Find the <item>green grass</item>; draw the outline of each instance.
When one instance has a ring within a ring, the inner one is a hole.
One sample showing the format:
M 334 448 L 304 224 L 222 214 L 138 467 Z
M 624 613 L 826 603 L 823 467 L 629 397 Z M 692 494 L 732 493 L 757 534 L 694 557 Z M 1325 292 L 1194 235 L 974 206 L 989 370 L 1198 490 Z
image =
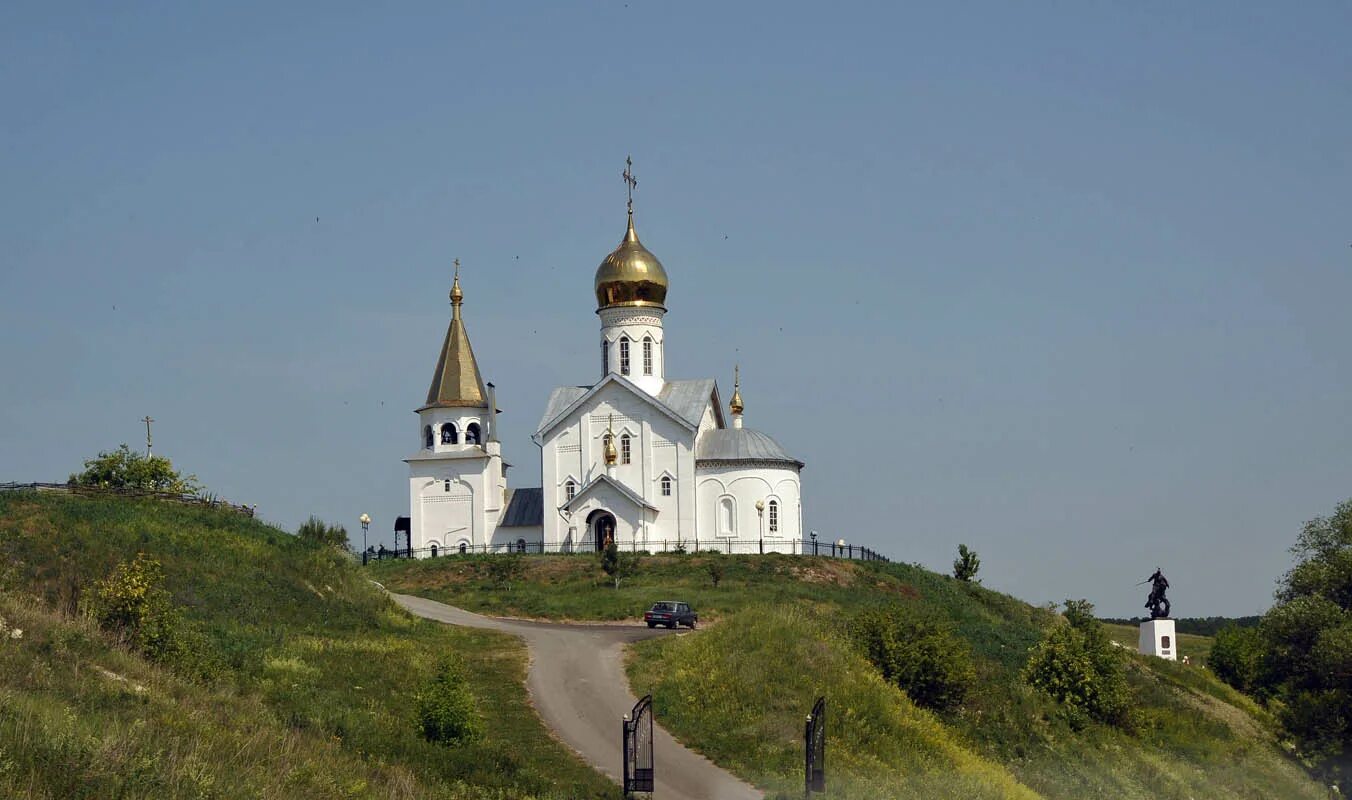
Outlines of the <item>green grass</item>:
M 619 789 L 549 736 L 528 703 L 523 683 L 528 659 L 520 641 L 502 634 L 454 628 L 411 618 L 392 604 L 347 558 L 236 514 L 160 502 L 71 497 L 59 494 L 2 493 L 0 504 L 0 616 L 25 636 L 0 642 L 0 797 L 409 798 L 615 798 Z M 197 637 L 194 656 L 184 669 L 153 665 L 120 647 L 79 613 L 94 582 L 140 550 L 162 562 L 168 587 Z M 453 650 L 464 659 L 471 691 L 487 724 L 485 740 L 457 748 L 430 744 L 417 734 L 413 695 L 433 673 L 439 655 Z
M 1270 715 L 1199 668 L 1129 654 L 1128 678 L 1137 702 L 1129 730 L 1068 719 L 1054 702 L 1023 685 L 1018 672 L 1054 614 L 1001 594 L 912 566 L 784 556 L 726 557 L 725 579 L 714 589 L 699 554 L 645 557 L 640 572 L 615 591 L 588 556 L 527 556 L 524 576 L 508 589 L 493 588 L 481 557 L 376 564 L 371 572 L 392 589 L 427 596 L 481 612 L 560 619 L 633 619 L 654 599 L 687 599 L 699 611 L 704 629 L 693 636 L 665 637 L 634 646 L 628 670 L 635 693 L 652 692 L 659 720 L 675 735 L 737 774 L 771 792 L 795 796 L 801 789 L 802 720 L 817 693 L 828 696 L 831 736 L 828 774 L 834 797 L 961 798 L 973 797 L 1118 798 L 1297 798 L 1324 799 L 1328 794 L 1282 751 Z M 900 690 L 884 684 L 840 637 L 845 619 L 861 609 L 894 602 L 917 603 L 953 621 L 972 649 L 980 680 L 960 712 L 939 716 L 915 707 Z M 1204 656 L 1208 639 L 1181 636 L 1182 652 Z M 1134 650 L 1135 630 L 1108 629 Z

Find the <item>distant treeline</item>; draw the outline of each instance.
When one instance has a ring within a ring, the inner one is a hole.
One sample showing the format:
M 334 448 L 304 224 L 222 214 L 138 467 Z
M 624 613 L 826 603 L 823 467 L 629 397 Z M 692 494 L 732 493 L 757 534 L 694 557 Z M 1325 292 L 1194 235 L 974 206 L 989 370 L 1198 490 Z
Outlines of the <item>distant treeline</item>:
M 1257 616 L 1247 616 L 1235 618 L 1215 616 L 1202 618 L 1175 618 L 1175 625 L 1177 632 L 1182 633 L 1206 636 L 1213 636 L 1220 630 L 1226 627 L 1233 626 L 1244 628 L 1250 628 L 1257 627 L 1261 618 Z M 1134 617 L 1129 619 L 1119 618 L 1105 618 L 1101 620 L 1106 623 L 1128 625 L 1138 625 L 1148 618 Z

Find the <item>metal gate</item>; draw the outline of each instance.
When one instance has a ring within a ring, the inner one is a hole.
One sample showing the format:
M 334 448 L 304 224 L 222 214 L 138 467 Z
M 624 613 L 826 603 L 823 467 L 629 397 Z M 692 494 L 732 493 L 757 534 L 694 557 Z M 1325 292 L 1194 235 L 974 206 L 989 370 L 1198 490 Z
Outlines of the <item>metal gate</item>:
M 806 717 L 805 734 L 805 798 L 814 792 L 825 792 L 824 760 L 826 737 L 825 697 L 818 697 L 810 714 Z
M 623 721 L 623 791 L 626 799 L 636 792 L 652 793 L 654 789 L 653 746 L 653 723 L 651 705 L 651 695 L 647 695 L 637 702 L 630 713 Z

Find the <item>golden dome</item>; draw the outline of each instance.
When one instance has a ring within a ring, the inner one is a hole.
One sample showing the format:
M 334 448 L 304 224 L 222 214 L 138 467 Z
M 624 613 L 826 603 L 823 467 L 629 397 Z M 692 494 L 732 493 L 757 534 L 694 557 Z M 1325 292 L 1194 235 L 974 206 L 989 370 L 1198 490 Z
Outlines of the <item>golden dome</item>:
M 660 261 L 642 245 L 636 234 L 631 213 L 626 234 L 619 246 L 607 256 L 598 268 L 595 276 L 594 287 L 599 309 L 614 307 L 655 307 L 665 309 L 664 304 L 668 287 L 668 277 Z
M 744 404 L 740 392 L 739 365 L 735 369 L 735 377 L 734 392 L 730 401 L 730 410 L 735 415 L 741 415 L 744 411 Z

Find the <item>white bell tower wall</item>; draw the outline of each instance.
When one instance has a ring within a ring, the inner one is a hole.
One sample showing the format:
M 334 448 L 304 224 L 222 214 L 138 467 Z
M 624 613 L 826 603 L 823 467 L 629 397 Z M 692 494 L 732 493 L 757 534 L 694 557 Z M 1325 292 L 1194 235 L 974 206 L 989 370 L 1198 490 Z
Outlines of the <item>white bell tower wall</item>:
M 663 319 L 665 312 L 661 307 L 617 307 L 600 309 L 603 369 L 602 377 L 609 373 L 615 373 L 626 377 L 652 396 L 657 396 L 663 387 L 665 361 Z

